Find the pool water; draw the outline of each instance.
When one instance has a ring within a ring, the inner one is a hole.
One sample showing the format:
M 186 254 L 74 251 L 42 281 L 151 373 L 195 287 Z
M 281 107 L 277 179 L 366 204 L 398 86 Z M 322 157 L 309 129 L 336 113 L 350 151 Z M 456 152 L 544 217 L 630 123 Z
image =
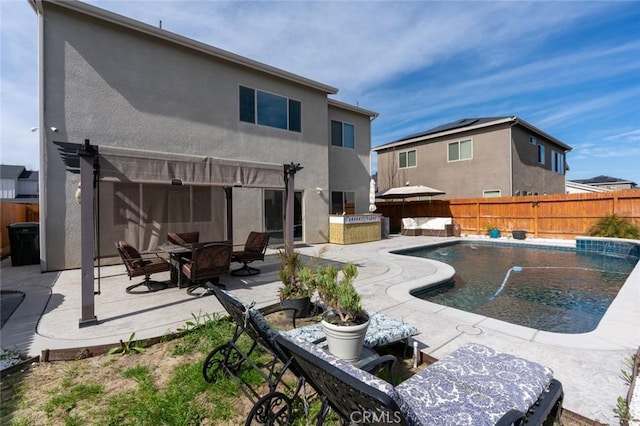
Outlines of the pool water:
M 597 325 L 638 261 L 637 257 L 609 256 L 596 253 L 578 252 L 574 250 L 558 250 L 526 247 L 521 245 L 473 242 L 456 242 L 445 245 L 432 246 L 402 251 L 401 254 L 437 260 L 452 265 L 456 272 L 452 282 L 416 290 L 412 294 L 427 301 L 536 329 L 561 333 L 582 333 L 592 331 Z

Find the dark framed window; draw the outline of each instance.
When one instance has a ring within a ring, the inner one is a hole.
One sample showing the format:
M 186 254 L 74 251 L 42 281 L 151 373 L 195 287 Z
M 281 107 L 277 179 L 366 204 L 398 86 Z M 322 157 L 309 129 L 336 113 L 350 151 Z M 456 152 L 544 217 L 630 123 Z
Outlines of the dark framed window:
M 239 96 L 240 112 L 240 121 L 255 123 L 255 91 L 252 89 L 240 86 Z
M 563 154 L 556 151 L 552 150 L 551 161 L 552 161 L 551 166 L 552 171 L 562 174 L 564 174 L 564 156 Z
M 284 242 L 284 214 L 285 208 L 285 192 L 282 190 L 264 190 L 264 230 L 270 234 L 270 244 L 280 244 Z M 294 241 L 301 241 L 303 235 L 302 212 L 302 191 L 295 191 L 294 200 Z
M 347 191 L 331 191 L 331 214 L 355 214 L 355 192 Z
M 543 145 L 538 145 L 538 163 L 544 165 L 545 163 L 545 146 Z
M 335 120 L 331 120 L 331 145 L 354 149 L 355 147 L 355 126 L 352 124 L 339 121 Z
M 239 87 L 239 117 L 240 121 L 297 132 L 301 132 L 302 107 L 301 102 L 278 95 L 242 86 Z

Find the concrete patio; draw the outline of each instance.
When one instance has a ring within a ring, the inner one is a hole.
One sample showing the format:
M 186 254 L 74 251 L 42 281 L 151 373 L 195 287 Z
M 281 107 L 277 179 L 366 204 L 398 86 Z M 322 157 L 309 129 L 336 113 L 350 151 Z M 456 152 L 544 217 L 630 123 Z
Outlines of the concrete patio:
M 579 334 L 559 334 L 540 331 L 445 307 L 418 299 L 409 294 L 409 290 L 446 278 L 453 273 L 450 267 L 423 259 L 391 254 L 393 250 L 448 240 L 440 237 L 408 237 L 395 235 L 382 241 L 354 245 L 321 245 L 298 247 L 300 253 L 311 256 L 327 246 L 321 257 L 336 262 L 352 261 L 360 267 L 356 283 L 368 311 L 381 311 L 416 325 L 422 333 L 416 337 L 422 352 L 439 359 L 467 342 L 476 342 L 538 362 L 552 368 L 565 389 L 564 407 L 589 419 L 612 424 L 618 422 L 613 412 L 618 396 L 626 396 L 627 388 L 620 376 L 620 370 L 625 369 L 625 358 L 635 353 L 640 343 L 640 263 L 634 270 L 594 332 Z M 80 328 L 80 270 L 41 273 L 38 265 L 12 267 L 8 258 L 2 261 L 1 290 L 23 291 L 26 296 L 2 328 L 1 347 L 18 351 L 35 357 L 47 349 L 74 348 L 127 341 L 135 331 L 137 340 L 158 337 L 177 330 L 199 315 L 224 312 L 214 297 L 198 298 L 187 295 L 185 290 L 173 287 L 150 294 L 127 294 L 124 289 L 131 284 L 122 265 L 101 267 L 100 294 L 95 296 L 98 325 Z M 277 303 L 278 271 L 279 267 L 275 250 L 270 250 L 265 262 L 257 265 L 263 273 L 246 278 L 226 276 L 221 280 L 227 288 L 243 300 L 254 301 L 260 307 Z M 535 240 L 535 242 L 574 246 L 574 241 L 551 240 Z M 169 280 L 169 272 L 152 276 L 156 280 Z M 517 243 L 528 244 L 531 239 Z

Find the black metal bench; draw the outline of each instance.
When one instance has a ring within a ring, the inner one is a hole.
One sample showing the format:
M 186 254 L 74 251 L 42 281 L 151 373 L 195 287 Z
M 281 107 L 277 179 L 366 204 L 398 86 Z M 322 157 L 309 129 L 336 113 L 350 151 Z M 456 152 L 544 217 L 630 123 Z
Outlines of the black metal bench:
M 551 370 L 538 364 L 476 344 L 467 344 L 398 385 L 394 386 L 350 365 L 315 346 L 302 341 L 294 341 L 282 335 L 275 338 L 292 360 L 292 364 L 310 385 L 326 399 L 326 405 L 330 407 L 347 423 L 421 425 L 525 425 L 552 424 L 554 420 L 559 420 L 562 406 L 563 392 L 560 382 L 552 378 Z
M 297 396 L 305 381 L 300 371 L 276 340 L 281 333 L 269 325 L 264 316 L 289 309 L 276 309 L 263 313 L 254 308 L 254 304 L 246 304 L 227 291 L 217 288 L 212 288 L 213 293 L 236 324 L 233 336 L 230 341 L 217 347 L 208 354 L 203 365 L 203 376 L 209 384 L 215 381 L 220 371 L 235 381 L 238 386 L 254 405 L 247 418 L 246 424 L 288 424 L 292 413 L 292 402 Z M 240 380 L 238 374 L 244 362 L 260 374 L 269 388 L 269 392 L 262 396 L 256 390 Z M 361 367 L 372 373 L 385 369 L 390 372 L 395 359 L 391 356 L 383 356 Z M 284 375 L 289 370 L 298 380 L 289 397 L 278 389 Z M 258 345 L 267 351 L 272 359 L 263 367 L 259 366 L 251 359 L 251 355 Z M 244 352 L 237 343 L 242 335 L 247 335 L 252 341 L 250 349 Z M 294 308 L 292 323 L 294 329 L 296 316 Z M 316 341 L 309 344 L 320 343 Z

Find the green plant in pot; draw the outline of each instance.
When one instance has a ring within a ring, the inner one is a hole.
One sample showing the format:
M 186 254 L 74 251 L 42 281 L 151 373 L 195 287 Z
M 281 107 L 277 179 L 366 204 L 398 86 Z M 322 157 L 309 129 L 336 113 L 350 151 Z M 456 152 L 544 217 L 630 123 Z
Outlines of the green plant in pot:
M 358 275 L 357 267 L 352 263 L 346 263 L 339 272 L 333 265 L 319 267 L 315 275 L 315 286 L 321 299 L 325 306 L 325 311 L 322 318 L 322 324 L 327 340 L 329 351 L 338 357 L 350 361 L 357 361 L 360 357 L 365 336 L 369 323 L 369 316 L 361 306 L 361 297 L 352 283 Z
M 295 251 L 289 244 L 284 249 L 279 251 L 280 266 L 279 277 L 283 285 L 279 289 L 279 294 L 281 302 L 281 307 L 284 309 L 296 308 L 296 317 L 309 317 L 311 305 L 310 297 L 314 290 L 312 275 L 311 271 L 305 271 L 304 264 L 299 252 Z M 293 316 L 294 310 L 290 310 L 286 312 L 289 317 Z

